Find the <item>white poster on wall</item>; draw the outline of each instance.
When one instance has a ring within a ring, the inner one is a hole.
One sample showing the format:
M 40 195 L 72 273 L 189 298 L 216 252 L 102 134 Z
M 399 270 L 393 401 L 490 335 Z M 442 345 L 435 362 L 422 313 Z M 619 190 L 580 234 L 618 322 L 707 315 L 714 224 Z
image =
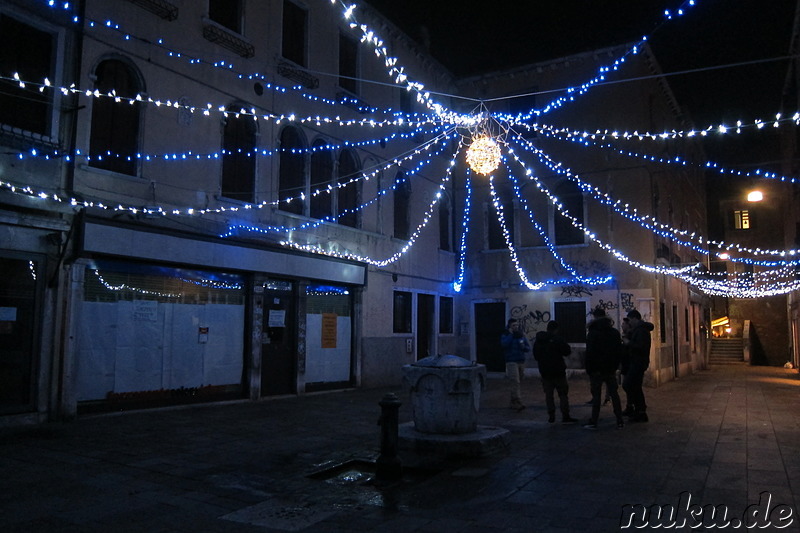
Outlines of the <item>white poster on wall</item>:
M 158 322 L 158 301 L 142 300 L 132 301 L 133 306 L 131 315 L 133 322 Z

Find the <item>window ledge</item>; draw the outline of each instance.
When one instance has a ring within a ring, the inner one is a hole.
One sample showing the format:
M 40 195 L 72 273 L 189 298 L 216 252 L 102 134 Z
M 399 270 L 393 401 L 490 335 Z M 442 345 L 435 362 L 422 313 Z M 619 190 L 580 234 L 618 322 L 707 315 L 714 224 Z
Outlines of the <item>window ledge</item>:
M 300 67 L 286 60 L 282 59 L 278 61 L 277 68 L 277 73 L 282 76 L 293 81 L 301 84 L 308 89 L 315 89 L 319 87 L 319 79 L 315 77 Z
M 150 182 L 138 174 L 136 175 L 132 175 L 96 167 L 95 167 L 88 163 L 81 163 L 77 167 L 84 171 L 101 175 L 111 176 L 109 177 L 119 178 L 142 184 L 145 183 L 149 184 Z
M 46 135 L 30 132 L 26 130 L 6 124 L 0 124 L 0 143 L 4 146 L 13 148 L 24 151 L 34 148 L 38 150 L 46 150 L 60 154 L 61 148 L 59 144 L 52 138 Z
M 130 2 L 154 14 L 167 21 L 175 21 L 178 17 L 178 7 L 166 0 L 127 0 Z
M 255 49 L 253 44 L 234 32 L 205 17 L 203 19 L 203 37 L 210 42 L 217 44 L 230 50 L 245 58 L 249 58 L 255 56 Z

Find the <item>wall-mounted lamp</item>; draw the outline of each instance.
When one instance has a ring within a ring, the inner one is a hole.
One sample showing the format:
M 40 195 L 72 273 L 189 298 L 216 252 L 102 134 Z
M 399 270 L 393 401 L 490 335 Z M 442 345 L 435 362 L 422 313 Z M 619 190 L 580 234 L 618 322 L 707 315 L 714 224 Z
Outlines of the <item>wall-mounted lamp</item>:
M 747 197 L 747 201 L 750 202 L 759 202 L 763 200 L 763 194 L 761 191 L 757 190 L 753 190 L 748 193 Z

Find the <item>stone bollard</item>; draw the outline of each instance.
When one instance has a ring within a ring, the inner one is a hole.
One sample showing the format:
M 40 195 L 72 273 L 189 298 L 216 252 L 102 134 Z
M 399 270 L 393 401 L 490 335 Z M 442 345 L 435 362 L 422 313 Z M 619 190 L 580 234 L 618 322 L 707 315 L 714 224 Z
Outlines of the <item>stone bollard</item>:
M 381 480 L 399 480 L 402 475 L 402 467 L 400 459 L 397 455 L 398 449 L 398 442 L 399 408 L 401 403 L 396 395 L 388 392 L 380 401 L 381 413 L 378 423 L 381 427 L 381 452 L 376 462 L 376 477 Z

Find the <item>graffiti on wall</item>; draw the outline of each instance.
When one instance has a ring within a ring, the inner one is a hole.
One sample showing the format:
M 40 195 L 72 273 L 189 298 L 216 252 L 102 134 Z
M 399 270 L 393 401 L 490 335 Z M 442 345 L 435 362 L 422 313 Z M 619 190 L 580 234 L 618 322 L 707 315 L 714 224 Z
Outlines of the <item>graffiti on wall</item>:
M 619 308 L 619 307 L 615 302 L 611 301 L 605 301 L 601 299 L 600 298 L 598 305 L 595 307 L 603 309 L 606 311 L 610 311 Z
M 621 307 L 627 312 L 635 308 L 633 301 L 633 293 L 621 293 L 620 295 Z
M 585 287 L 578 285 L 568 285 L 560 287 L 562 288 L 561 297 L 580 297 L 584 295 L 588 296 L 592 295 L 591 291 Z
M 522 305 L 511 308 L 511 317 L 517 319 L 520 326 L 520 330 L 527 336 L 531 336 L 538 330 L 543 328 L 536 327 L 551 320 L 551 316 L 549 311 L 529 310 L 527 304 Z

